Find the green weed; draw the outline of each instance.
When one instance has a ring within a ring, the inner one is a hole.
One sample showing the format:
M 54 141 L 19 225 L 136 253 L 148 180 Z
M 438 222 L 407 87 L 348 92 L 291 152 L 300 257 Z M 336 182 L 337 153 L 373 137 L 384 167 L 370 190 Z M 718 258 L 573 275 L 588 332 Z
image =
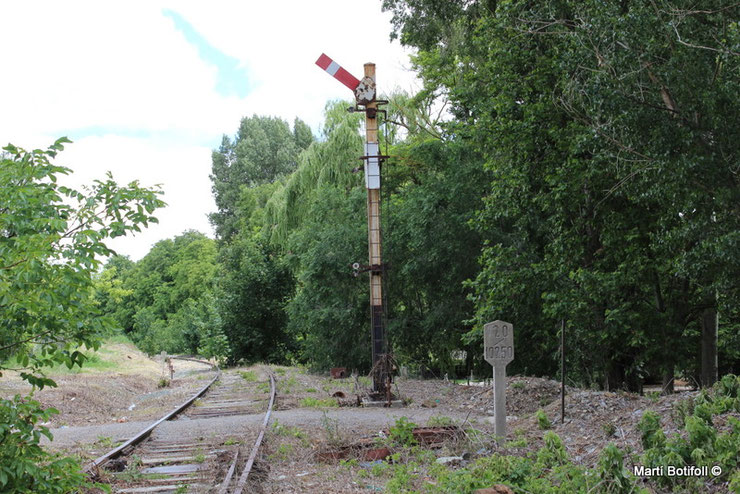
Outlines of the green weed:
M 394 426 L 390 427 L 389 432 L 389 439 L 395 444 L 399 446 L 412 446 L 417 444 L 416 438 L 413 435 L 413 429 L 417 427 L 416 423 L 409 421 L 408 417 L 402 416 L 396 420 Z
M 280 436 L 289 437 L 293 437 L 301 440 L 302 442 L 307 443 L 308 441 L 306 433 L 299 428 L 294 426 L 289 426 L 282 424 L 276 419 L 274 423 L 273 421 L 272 429 L 274 433 Z
M 336 446 L 340 445 L 344 441 L 339 431 L 338 420 L 330 418 L 324 411 L 321 420 L 321 424 L 328 442 L 331 445 Z
M 286 379 L 279 380 L 277 384 L 277 388 L 280 393 L 288 394 L 292 392 L 293 388 L 297 386 L 298 384 L 297 380 L 296 380 L 295 376 L 291 376 Z
M 645 395 L 652 403 L 656 403 L 660 398 L 661 396 L 661 392 L 659 391 L 653 391 L 645 393 Z
M 552 425 L 549 419 L 543 410 L 539 409 L 535 414 L 535 418 L 536 418 L 538 425 L 541 430 L 547 430 L 552 428 Z
M 102 447 L 107 448 L 112 448 L 113 444 L 113 441 L 111 437 L 107 436 L 98 436 L 96 442 L 96 444 Z
M 254 371 L 239 371 L 239 374 L 245 381 L 250 382 L 256 382 L 258 379 L 257 373 Z
M 332 399 L 319 399 L 312 397 L 305 397 L 300 402 L 300 406 L 307 408 L 330 408 L 338 406 L 336 401 Z
M 427 421 L 427 425 L 430 427 L 446 427 L 454 425 L 454 421 L 450 417 L 439 415 L 435 415 L 430 417 Z
M 273 454 L 270 455 L 270 459 L 287 460 L 290 455 L 293 451 L 293 445 L 288 443 L 281 443 Z
M 613 423 L 609 422 L 606 422 L 602 424 L 602 429 L 606 436 L 609 437 L 613 437 L 616 432 L 616 427 Z

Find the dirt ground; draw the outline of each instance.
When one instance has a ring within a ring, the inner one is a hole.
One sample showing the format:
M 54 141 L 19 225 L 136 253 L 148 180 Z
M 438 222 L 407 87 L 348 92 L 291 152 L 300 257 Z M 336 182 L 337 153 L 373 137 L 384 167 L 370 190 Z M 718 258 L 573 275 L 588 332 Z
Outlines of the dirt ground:
M 514 376 L 507 380 L 507 442 L 501 446 L 493 438 L 493 394 L 491 386 L 454 384 L 443 380 L 395 379 L 394 390 L 406 404 L 402 409 L 385 409 L 386 425 L 362 415 L 360 409 L 348 407 L 325 411 L 318 423 L 280 418 L 274 421 L 267 443 L 263 470 L 270 470 L 263 482 L 263 492 L 277 493 L 326 492 L 326 493 L 384 491 L 391 475 L 386 463 L 367 460 L 362 450 L 343 458 L 325 459 L 326 451 L 370 440 L 382 445 L 389 429 L 403 416 L 418 426 L 459 425 L 464 431 L 440 445 L 422 452 L 401 448 L 390 451 L 398 455 L 398 462 L 416 463 L 427 453 L 426 466 L 417 466 L 415 472 L 423 477 L 425 467 L 442 457 L 460 457 L 459 465 L 464 466 L 478 457 L 494 453 L 524 455 L 542 448 L 544 431 L 534 414 L 541 408 L 548 418 L 552 429 L 562 438 L 571 459 L 576 463 L 590 467 L 596 464 L 600 452 L 610 441 L 627 452 L 642 453 L 637 423 L 646 411 L 654 410 L 664 417 L 663 426 L 668 434 L 678 430 L 670 414 L 676 402 L 694 395 L 692 391 L 667 396 L 604 392 L 566 388 L 565 420 L 561 422 L 560 383 L 542 378 Z M 293 383 L 290 396 L 279 398 L 278 405 L 281 409 L 297 409 L 302 400 L 317 393 L 324 397 L 339 391 L 345 392 L 349 398 L 340 401 L 349 403 L 355 390 L 363 390 L 362 379 L 333 380 L 326 376 L 315 376 L 286 368 L 283 379 Z
M 185 400 L 215 376 L 214 372 L 202 364 L 186 361 L 176 361 L 174 378 L 170 378 L 169 371 L 163 364 L 161 358 L 151 359 L 130 345 L 117 343 L 108 345 L 97 352 L 88 352 L 95 362 L 88 368 L 70 370 L 64 369 L 55 369 L 47 374 L 56 382 L 57 387 L 47 387 L 34 393 L 33 398 L 44 406 L 56 408 L 61 413 L 53 415 L 47 426 L 53 428 L 139 421 L 152 421 Z M 31 389 L 15 372 L 5 372 L 0 383 L 0 397 L 9 398 L 16 394 L 26 395 Z
M 493 394 L 490 386 L 460 385 L 442 380 L 395 379 L 394 392 L 405 405 L 400 408 L 357 408 L 357 397 L 370 387 L 370 380 L 364 376 L 339 379 L 311 373 L 301 368 L 272 366 L 278 380 L 278 395 L 262 457 L 256 468 L 262 491 L 267 493 L 310 492 L 356 492 L 383 491 L 391 476 L 379 462 L 367 460 L 362 450 L 344 457 L 327 457 L 326 452 L 365 442 L 383 445 L 391 427 L 405 421 L 420 426 L 459 426 L 461 431 L 445 442 L 423 451 L 394 451 L 403 462 L 403 455 L 427 456 L 431 465 L 440 457 L 460 457 L 459 464 L 464 466 L 476 458 L 493 452 L 522 455 L 535 451 L 543 445 L 543 430 L 534 412 L 543 410 L 574 462 L 587 466 L 595 465 L 600 451 L 611 441 L 624 450 L 638 454 L 642 452 L 636 425 L 647 410 L 657 411 L 663 418 L 663 426 L 668 434 L 678 430 L 671 417 L 674 404 L 695 394 L 691 391 L 663 397 L 656 393 L 644 396 L 568 388 L 564 422 L 560 415 L 560 383 L 542 378 L 512 376 L 507 381 L 507 442 L 500 446 L 493 438 Z M 61 413 L 52 424 L 56 449 L 90 455 L 95 454 L 115 438 L 132 434 L 126 427 L 144 426 L 203 385 L 212 374 L 194 366 L 178 369 L 170 388 L 157 388 L 162 371 L 161 363 L 154 361 L 131 373 L 74 374 L 57 378 L 59 388 L 36 394 L 43 403 L 60 409 Z M 196 433 L 238 438 L 241 430 L 251 429 L 262 421 L 261 414 L 243 416 L 167 422 L 165 426 L 177 434 Z M 267 366 L 250 367 L 263 376 Z M 13 387 L 3 380 L 3 392 Z

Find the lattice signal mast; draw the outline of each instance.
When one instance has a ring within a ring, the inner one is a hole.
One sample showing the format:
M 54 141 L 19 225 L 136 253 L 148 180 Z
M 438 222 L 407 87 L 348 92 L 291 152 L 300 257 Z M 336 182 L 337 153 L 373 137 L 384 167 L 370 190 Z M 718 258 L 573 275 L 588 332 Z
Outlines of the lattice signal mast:
M 355 272 L 366 271 L 370 272 L 371 339 L 372 343 L 373 383 L 374 392 L 386 398 L 390 390 L 391 374 L 389 367 L 381 362 L 388 353 L 383 314 L 382 277 L 384 270 L 381 253 L 382 253 L 380 179 L 380 164 L 383 157 L 379 153 L 378 125 L 377 121 L 378 105 L 387 102 L 376 100 L 375 63 L 364 63 L 364 77 L 360 81 L 323 53 L 316 62 L 317 65 L 354 92 L 357 108 L 352 109 L 365 112 L 366 133 L 365 153 L 363 157 L 367 198 L 369 266 L 360 266 L 358 262 L 353 265 Z

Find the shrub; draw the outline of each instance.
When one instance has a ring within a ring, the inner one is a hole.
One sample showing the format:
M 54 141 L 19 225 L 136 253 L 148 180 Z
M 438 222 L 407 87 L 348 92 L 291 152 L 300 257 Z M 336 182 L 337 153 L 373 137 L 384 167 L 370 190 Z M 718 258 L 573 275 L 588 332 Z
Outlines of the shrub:
M 539 428 L 542 430 L 547 430 L 552 428 L 552 425 L 544 411 L 540 408 L 535 414 L 536 419 L 538 423 Z
M 240 375 L 245 381 L 250 382 L 256 382 L 258 379 L 256 372 L 252 371 L 240 371 L 239 373 Z
M 634 481 L 626 476 L 623 463 L 623 453 L 614 444 L 609 443 L 600 455 L 598 465 L 598 473 L 604 484 L 600 492 L 619 494 L 626 493 L 630 493 L 634 491 Z
M 31 492 L 39 494 L 69 492 L 74 492 L 81 487 L 94 487 L 87 482 L 78 462 L 72 458 L 52 454 L 42 449 L 40 445 L 41 435 L 45 436 L 51 440 L 52 436 L 48 428 L 36 424 L 48 421 L 50 416 L 59 412 L 51 408 L 43 410 L 39 402 L 16 395 L 12 400 L 0 400 L 0 492 Z
M 653 412 L 646 412 L 638 425 L 641 435 L 644 452 L 640 461 L 647 467 L 666 466 L 671 465 L 679 467 L 686 465 L 704 466 L 711 467 L 716 465 L 722 468 L 722 473 L 718 479 L 710 478 L 687 478 L 662 476 L 653 480 L 662 487 L 680 488 L 688 491 L 708 483 L 730 479 L 734 480 L 738 474 L 738 458 L 740 458 L 740 422 L 733 416 L 726 417 L 731 430 L 720 434 L 713 424 L 714 417 L 735 410 L 739 385 L 737 377 L 732 375 L 726 375 L 709 390 L 703 390 L 692 400 L 686 400 L 678 403 L 676 407 L 679 411 L 678 415 L 685 430 L 685 438 L 677 434 L 667 440 L 661 427 L 659 417 Z
M 401 446 L 412 446 L 418 444 L 413 434 L 413 429 L 417 427 L 416 423 L 409 421 L 408 417 L 402 416 L 395 421 L 395 425 L 390 428 L 389 435 L 390 440 L 395 444 Z

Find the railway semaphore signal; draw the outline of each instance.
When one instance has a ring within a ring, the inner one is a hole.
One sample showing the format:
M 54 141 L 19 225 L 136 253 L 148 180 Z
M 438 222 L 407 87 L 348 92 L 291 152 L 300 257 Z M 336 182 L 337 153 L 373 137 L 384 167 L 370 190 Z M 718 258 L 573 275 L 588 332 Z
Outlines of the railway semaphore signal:
M 353 76 L 336 62 L 323 53 L 316 62 L 318 66 L 354 92 L 357 110 L 365 112 L 366 133 L 365 154 L 362 158 L 364 162 L 365 180 L 368 196 L 367 202 L 369 265 L 364 267 L 370 274 L 371 338 L 372 343 L 373 389 L 376 398 L 390 400 L 390 388 L 392 377 L 392 366 L 385 337 L 382 277 L 385 267 L 382 262 L 382 246 L 380 206 L 380 192 L 381 182 L 380 165 L 383 158 L 379 153 L 378 125 L 377 121 L 378 103 L 385 103 L 376 99 L 375 64 L 371 63 L 364 64 L 364 77 L 360 80 Z M 355 271 L 359 272 L 360 266 L 356 263 Z

